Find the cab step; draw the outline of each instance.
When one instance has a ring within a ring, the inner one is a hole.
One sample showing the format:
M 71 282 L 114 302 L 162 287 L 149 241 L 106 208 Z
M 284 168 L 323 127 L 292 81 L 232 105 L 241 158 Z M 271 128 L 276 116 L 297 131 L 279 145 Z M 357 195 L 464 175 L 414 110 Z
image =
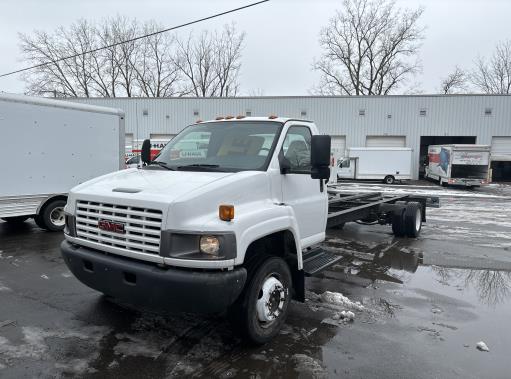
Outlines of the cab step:
M 321 248 L 318 248 L 303 254 L 303 269 L 305 276 L 309 277 L 315 275 L 332 266 L 344 257 L 341 255 L 330 252 Z

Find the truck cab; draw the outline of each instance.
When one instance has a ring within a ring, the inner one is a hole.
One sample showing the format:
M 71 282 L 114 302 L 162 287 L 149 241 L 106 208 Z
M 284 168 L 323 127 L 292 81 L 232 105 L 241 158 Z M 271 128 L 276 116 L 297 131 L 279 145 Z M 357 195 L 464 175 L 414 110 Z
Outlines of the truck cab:
M 190 125 L 168 143 L 154 159 L 150 159 L 150 142 L 144 143 L 141 156 L 146 166 L 111 173 L 81 184 L 70 191 L 65 209 L 66 220 L 65 239 L 61 248 L 66 263 L 74 275 L 86 285 L 105 294 L 138 305 L 186 312 L 215 313 L 227 310 L 246 336 L 255 343 L 263 343 L 277 334 L 285 319 L 291 298 L 304 301 L 303 254 L 324 240 L 328 211 L 328 195 L 324 184 L 329 175 L 330 153 L 330 136 L 319 136 L 316 126 L 311 121 L 273 117 L 228 117 Z

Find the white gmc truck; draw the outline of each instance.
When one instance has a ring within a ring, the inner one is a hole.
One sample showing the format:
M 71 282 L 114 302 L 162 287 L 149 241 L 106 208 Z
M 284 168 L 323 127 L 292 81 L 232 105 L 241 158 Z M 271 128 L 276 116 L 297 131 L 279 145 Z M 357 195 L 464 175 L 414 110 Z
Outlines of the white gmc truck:
M 319 135 L 316 126 L 310 121 L 272 117 L 229 117 L 190 125 L 165 146 L 154 160 L 150 162 L 150 144 L 147 139 L 142 146 L 142 159 L 147 165 L 105 175 L 81 184 L 70 191 L 65 209 L 66 219 L 65 240 L 62 244 L 62 254 L 72 273 L 86 285 L 107 295 L 138 305 L 188 312 L 215 313 L 227 310 L 246 337 L 256 343 L 264 343 L 277 334 L 286 317 L 291 298 L 304 302 L 304 276 L 315 273 L 336 262 L 341 257 L 317 247 L 324 239 L 329 213 L 329 195 L 324 181 L 329 178 L 330 136 Z M 401 235 L 417 236 L 425 217 L 425 204 L 402 195 L 384 199 L 364 194 L 358 199 L 343 194 L 333 200 L 331 220 L 340 225 L 355 218 L 392 224 Z M 353 212 L 341 204 L 358 204 Z

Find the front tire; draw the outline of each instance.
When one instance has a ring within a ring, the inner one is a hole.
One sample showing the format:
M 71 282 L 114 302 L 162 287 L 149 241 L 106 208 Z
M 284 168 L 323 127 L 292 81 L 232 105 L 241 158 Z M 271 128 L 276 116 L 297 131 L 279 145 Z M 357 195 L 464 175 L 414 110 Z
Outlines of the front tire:
M 65 225 L 64 208 L 66 204 L 66 200 L 59 199 L 51 201 L 45 205 L 40 214 L 35 217 L 35 221 L 38 226 L 49 231 L 62 231 Z
M 395 182 L 395 178 L 391 175 L 389 175 L 384 178 L 384 183 L 390 185 L 394 184 Z
M 276 257 L 270 257 L 261 263 L 256 269 L 244 293 L 244 297 L 240 305 L 238 321 L 240 323 L 241 331 L 246 338 L 251 342 L 258 345 L 263 344 L 271 340 L 279 332 L 283 325 L 289 311 L 289 306 L 291 298 L 291 287 L 292 283 L 291 274 L 288 265 L 282 258 Z

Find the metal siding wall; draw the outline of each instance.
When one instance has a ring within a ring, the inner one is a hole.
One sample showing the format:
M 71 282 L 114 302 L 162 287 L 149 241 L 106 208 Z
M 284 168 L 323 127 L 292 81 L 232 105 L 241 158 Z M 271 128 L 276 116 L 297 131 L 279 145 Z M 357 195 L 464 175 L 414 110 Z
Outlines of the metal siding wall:
M 250 110 L 253 116 L 264 116 L 272 114 L 289 117 L 304 118 L 314 120 L 321 133 L 346 136 L 346 147 L 365 146 L 366 135 L 406 135 L 406 144 L 413 149 L 413 174 L 417 177 L 419 156 L 420 136 L 476 136 L 479 144 L 491 144 L 491 136 L 511 136 L 511 96 L 460 95 L 456 96 L 426 96 L 342 97 L 312 97 L 208 98 L 158 98 L 72 99 L 71 101 L 105 106 L 123 109 L 126 114 L 126 133 L 134 133 L 135 138 L 148 138 L 150 133 L 175 134 L 198 119 L 212 119 L 219 115 L 245 115 L 246 110 Z M 493 108 L 492 116 L 484 116 L 484 108 Z M 420 116 L 419 112 L 422 107 L 427 110 L 427 116 Z M 359 109 L 365 109 L 365 116 L 359 116 Z M 148 110 L 148 116 L 141 115 L 144 109 Z M 192 115 L 195 109 L 199 110 L 199 116 Z M 301 116 L 302 109 L 307 112 L 307 116 Z

